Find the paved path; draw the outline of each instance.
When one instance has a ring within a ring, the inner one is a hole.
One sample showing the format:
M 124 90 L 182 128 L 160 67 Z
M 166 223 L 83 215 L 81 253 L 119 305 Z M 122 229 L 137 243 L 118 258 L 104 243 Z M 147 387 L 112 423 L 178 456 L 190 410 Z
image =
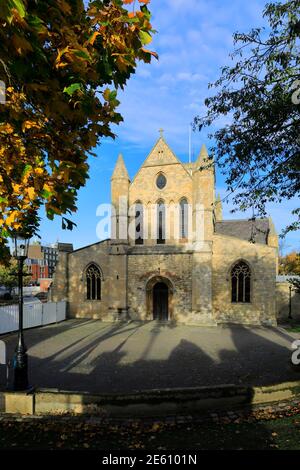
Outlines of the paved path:
M 291 370 L 289 363 L 291 353 L 290 344 L 297 335 L 287 333 L 283 329 L 258 327 L 230 326 L 207 327 L 177 326 L 152 322 L 145 324 L 134 322 L 119 324 L 109 324 L 94 320 L 69 320 L 59 324 L 25 331 L 25 340 L 28 348 L 31 384 L 35 386 L 93 392 L 128 391 L 161 388 L 188 387 L 226 383 L 256 385 L 270 384 L 285 381 L 300 380 L 300 374 Z M 16 341 L 16 334 L 2 337 L 8 345 L 8 357 L 12 357 Z

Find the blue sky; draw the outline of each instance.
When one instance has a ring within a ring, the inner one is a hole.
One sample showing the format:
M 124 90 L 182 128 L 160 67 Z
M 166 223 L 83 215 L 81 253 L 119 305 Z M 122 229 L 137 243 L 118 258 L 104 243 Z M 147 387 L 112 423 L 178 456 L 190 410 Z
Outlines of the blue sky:
M 124 118 L 124 122 L 114 130 L 119 135 L 116 140 L 105 139 L 96 149 L 97 158 L 90 158 L 90 177 L 85 188 L 80 191 L 78 202 L 78 212 L 71 218 L 79 226 L 72 231 L 61 230 L 61 220 L 49 221 L 43 216 L 40 233 L 43 242 L 50 243 L 57 241 L 72 242 L 76 248 L 98 241 L 96 233 L 96 228 L 99 218 L 96 214 L 97 205 L 110 202 L 110 179 L 118 154 L 122 152 L 130 177 L 133 177 L 158 138 L 158 129 L 163 127 L 165 139 L 180 159 L 184 162 L 188 162 L 188 134 L 189 124 L 194 116 L 204 111 L 204 100 L 208 93 L 208 84 L 219 77 L 221 67 L 230 62 L 229 55 L 233 48 L 232 34 L 237 31 L 244 31 L 265 24 L 261 14 L 266 0 L 252 0 L 248 2 L 241 0 L 151 0 L 150 7 L 153 14 L 152 26 L 158 31 L 150 47 L 159 53 L 159 61 L 153 60 L 152 64 L 140 64 L 136 73 L 129 82 L 124 92 L 118 93 L 121 104 L 119 109 Z M 269 205 L 268 210 L 275 223 L 278 233 L 291 220 L 290 211 L 298 205 L 296 199 L 277 205 Z M 192 154 L 195 159 L 203 142 L 209 145 L 206 132 L 192 134 Z M 285 251 L 300 249 L 299 232 L 288 235 L 285 244 Z M 245 218 L 245 214 L 230 214 L 231 202 L 224 206 L 224 218 Z M 225 195 L 224 177 L 217 172 L 217 191 Z

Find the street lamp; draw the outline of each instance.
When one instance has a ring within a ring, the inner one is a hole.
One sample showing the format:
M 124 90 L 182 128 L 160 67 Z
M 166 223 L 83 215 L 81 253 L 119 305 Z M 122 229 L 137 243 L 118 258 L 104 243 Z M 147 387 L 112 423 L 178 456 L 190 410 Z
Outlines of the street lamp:
M 25 346 L 23 334 L 23 281 L 24 271 L 23 273 L 24 262 L 28 255 L 29 241 L 29 236 L 17 234 L 13 236 L 14 248 L 13 256 L 18 260 L 18 286 L 19 308 L 19 319 L 18 338 L 18 342 L 16 347 L 13 361 L 14 377 L 13 387 L 15 391 L 27 390 L 28 386 L 28 363 L 26 346 Z
M 289 289 L 289 313 L 288 318 L 290 321 L 293 317 L 292 316 L 292 290 L 293 288 L 290 284 Z

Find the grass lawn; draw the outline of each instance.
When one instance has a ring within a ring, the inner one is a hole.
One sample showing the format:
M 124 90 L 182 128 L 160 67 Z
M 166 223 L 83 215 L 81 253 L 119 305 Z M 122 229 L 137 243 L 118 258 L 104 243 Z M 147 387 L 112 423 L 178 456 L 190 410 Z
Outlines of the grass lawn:
M 297 333 L 300 333 L 300 326 L 292 326 L 285 329 L 289 332 Z
M 66 420 L 60 418 L 48 420 L 41 419 L 0 421 L 0 449 L 93 449 L 102 450 L 135 449 L 155 450 L 188 449 L 198 450 L 211 449 L 242 449 L 246 450 L 263 449 L 295 450 L 300 448 L 300 414 L 294 416 L 254 422 L 240 422 L 224 424 L 211 422 L 195 424 L 167 424 L 163 423 L 145 424 L 139 422 L 123 425 L 89 423 L 83 419 L 73 418 Z

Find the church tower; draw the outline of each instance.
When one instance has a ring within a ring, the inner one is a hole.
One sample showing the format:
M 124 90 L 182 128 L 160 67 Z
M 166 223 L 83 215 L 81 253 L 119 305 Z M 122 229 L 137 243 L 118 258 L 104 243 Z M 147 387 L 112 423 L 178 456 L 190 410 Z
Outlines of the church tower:
M 193 172 L 193 209 L 194 216 L 193 218 L 194 224 L 195 242 L 211 242 L 213 235 L 213 220 L 214 198 L 214 187 L 215 183 L 214 162 L 210 159 L 205 145 L 203 145 L 200 152 L 197 160 L 195 163 L 195 168 Z
M 128 256 L 127 252 L 128 246 L 128 204 L 130 180 L 122 155 L 119 154 L 111 180 L 111 200 L 112 204 L 111 227 L 111 236 L 109 269 L 110 275 L 110 302 L 109 307 L 110 315 L 113 320 L 127 318 L 128 305 L 127 296 L 127 276 Z
M 194 232 L 193 253 L 192 286 L 192 306 L 193 316 L 195 323 L 206 324 L 214 324 L 212 316 L 212 244 L 214 229 L 214 203 L 215 181 L 214 162 L 210 159 L 205 145 L 203 145 L 193 170 L 193 228 Z
M 119 154 L 111 180 L 111 200 L 114 211 L 112 211 L 111 230 L 111 237 L 112 243 L 128 243 L 128 206 L 129 190 L 130 180 L 122 155 Z

